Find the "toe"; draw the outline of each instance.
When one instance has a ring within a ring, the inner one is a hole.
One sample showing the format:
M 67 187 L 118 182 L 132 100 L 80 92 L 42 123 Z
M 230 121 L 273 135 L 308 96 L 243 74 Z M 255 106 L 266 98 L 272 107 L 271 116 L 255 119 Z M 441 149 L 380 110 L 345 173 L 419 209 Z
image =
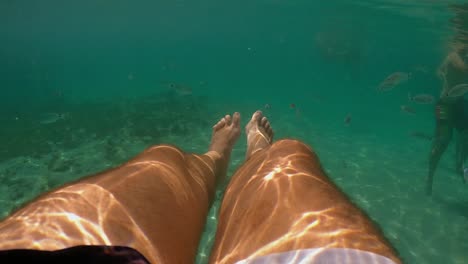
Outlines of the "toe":
M 229 115 L 227 115 L 223 118 L 226 120 L 226 124 L 229 125 L 231 124 L 231 116 Z
M 271 127 L 268 127 L 267 131 L 268 135 L 270 135 L 271 138 L 273 135 L 273 131 Z
M 219 121 L 218 122 L 218 123 L 213 126 L 213 129 L 216 131 L 223 127 L 226 123 L 225 119 L 223 118 Z
M 261 122 L 260 120 L 260 124 L 262 127 L 266 127 L 266 125 L 268 121 L 266 117 L 262 117 Z
M 233 115 L 232 125 L 235 127 L 239 127 L 240 125 L 240 113 L 236 112 Z
M 259 110 L 255 112 L 252 116 L 251 120 L 253 121 L 257 121 L 261 118 L 262 114 L 263 113 Z

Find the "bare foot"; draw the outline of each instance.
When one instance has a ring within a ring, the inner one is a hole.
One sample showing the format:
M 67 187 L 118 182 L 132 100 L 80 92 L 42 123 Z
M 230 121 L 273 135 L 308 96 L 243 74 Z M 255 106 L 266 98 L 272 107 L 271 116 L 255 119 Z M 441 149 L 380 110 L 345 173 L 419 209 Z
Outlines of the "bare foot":
M 247 159 L 256 152 L 260 150 L 264 149 L 271 145 L 273 138 L 273 131 L 267 118 L 263 116 L 261 111 L 256 111 L 249 122 L 246 126 L 247 142 L 247 146 L 246 159 Z
M 217 184 L 225 184 L 227 170 L 229 162 L 231 152 L 236 142 L 240 135 L 240 114 L 236 111 L 231 118 L 231 115 L 227 115 L 221 119 L 218 123 L 213 126 L 213 132 L 209 150 L 205 155 L 212 157 L 215 162 L 215 172 Z
M 209 151 L 213 151 L 220 155 L 222 159 L 229 159 L 230 154 L 233 148 L 233 147 L 240 135 L 240 114 L 236 111 L 231 118 L 231 115 L 227 115 L 221 119 L 218 123 L 213 126 L 213 132 L 211 141 Z

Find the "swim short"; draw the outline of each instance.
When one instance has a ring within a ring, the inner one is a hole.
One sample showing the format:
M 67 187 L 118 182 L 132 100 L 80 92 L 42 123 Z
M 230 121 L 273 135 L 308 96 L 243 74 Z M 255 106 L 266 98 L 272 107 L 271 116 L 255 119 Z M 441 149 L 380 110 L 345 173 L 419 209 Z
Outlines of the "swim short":
M 464 97 L 457 101 L 456 105 L 454 106 L 455 110 L 454 120 L 455 126 L 458 131 L 463 131 L 468 129 L 468 92 Z
M 304 249 L 278 253 L 252 258 L 236 262 L 236 264 L 396 264 L 393 260 L 377 254 L 370 252 L 355 249 L 341 248 L 314 248 L 310 249 Z
M 77 246 L 55 251 L 48 251 L 25 249 L 6 250 L 0 251 L 0 263 L 34 263 L 63 264 L 92 264 L 96 263 L 103 264 L 150 264 L 147 259 L 136 250 L 132 248 L 120 246 Z

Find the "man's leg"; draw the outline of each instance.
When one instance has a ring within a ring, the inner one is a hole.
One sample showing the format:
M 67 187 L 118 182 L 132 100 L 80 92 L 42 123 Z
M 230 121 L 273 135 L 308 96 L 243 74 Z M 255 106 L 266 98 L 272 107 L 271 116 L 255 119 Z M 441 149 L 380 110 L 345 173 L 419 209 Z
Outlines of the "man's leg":
M 436 124 L 435 133 L 433 141 L 429 158 L 429 168 L 428 175 L 426 179 L 426 195 L 432 195 L 433 180 L 436 169 L 443 153 L 444 153 L 448 146 L 452 137 L 453 131 L 453 127 L 452 123 L 448 120 L 443 120 L 437 119 Z
M 467 160 L 468 156 L 468 129 L 461 131 L 458 134 L 456 145 L 457 145 L 456 149 L 456 164 L 457 172 L 459 172 L 463 180 L 466 184 L 466 180 L 464 176 L 464 169 L 468 168 Z
M 360 259 L 360 263 L 401 263 L 393 249 L 369 218 L 348 199 L 327 177 L 322 169 L 317 156 L 307 145 L 295 140 L 281 140 L 271 145 L 272 132 L 268 121 L 262 117 L 260 112 L 256 112 L 247 126 L 248 147 L 246 163 L 240 167 L 231 180 L 221 205 L 217 235 L 209 263 L 235 263 L 246 259 L 255 263 L 292 263 L 322 263 L 344 263 L 351 258 Z M 366 259 L 375 260 L 374 262 L 366 262 Z
M 38 198 L 13 214 L 0 224 L 0 250 L 24 248 L 22 249 L 56 250 L 81 245 L 108 245 L 129 246 L 139 251 L 152 263 L 191 263 L 195 258 L 198 242 L 204 225 L 207 212 L 214 195 L 216 183 L 222 180 L 226 173 L 229 157 L 233 146 L 240 134 L 240 116 L 236 112 L 233 117 L 225 116 L 213 128 L 213 134 L 209 151 L 203 155 L 186 154 L 176 147 L 165 145 L 151 147 L 135 158 L 120 167 L 81 180 L 48 193 Z

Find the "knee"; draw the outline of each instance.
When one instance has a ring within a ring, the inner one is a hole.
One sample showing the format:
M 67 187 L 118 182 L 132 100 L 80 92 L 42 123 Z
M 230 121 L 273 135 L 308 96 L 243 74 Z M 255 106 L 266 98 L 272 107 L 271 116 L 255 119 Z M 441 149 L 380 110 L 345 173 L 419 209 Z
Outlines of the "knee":
M 172 145 L 166 144 L 163 144 L 159 145 L 155 145 L 148 148 L 143 152 L 152 156 L 167 157 L 183 157 L 184 155 L 183 151 L 181 150 L 177 147 Z
M 272 149 L 276 150 L 280 149 L 289 151 L 293 153 L 305 152 L 310 153 L 310 152 L 314 152 L 310 146 L 299 140 L 291 139 L 282 139 L 278 141 L 277 141 L 272 145 Z
M 300 146 L 304 147 L 309 148 L 309 146 L 301 141 L 300 140 L 292 139 L 282 139 L 275 142 L 274 142 L 273 146 L 278 145 L 283 145 Z
M 153 145 L 147 148 L 146 151 L 150 152 L 163 151 L 169 150 L 177 147 L 167 144 L 160 144 L 158 145 Z

